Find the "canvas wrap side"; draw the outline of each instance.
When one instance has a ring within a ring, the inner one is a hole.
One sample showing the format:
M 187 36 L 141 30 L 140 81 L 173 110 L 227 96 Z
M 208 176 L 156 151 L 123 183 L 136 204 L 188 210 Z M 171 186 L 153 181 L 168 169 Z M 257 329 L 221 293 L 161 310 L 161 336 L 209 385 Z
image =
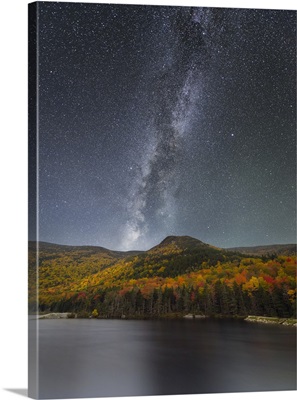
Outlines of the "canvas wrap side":
M 37 183 L 38 185 L 37 176 L 37 124 L 37 78 L 38 74 L 37 43 L 37 21 L 38 3 L 35 2 L 28 5 L 28 62 L 29 66 L 28 71 L 28 125 L 29 129 L 28 136 L 28 183 L 29 187 L 28 210 L 28 220 L 29 236 L 34 237 L 34 242 L 29 242 L 29 246 L 35 246 L 30 252 L 30 258 L 28 261 L 28 276 L 34 277 L 34 283 L 35 288 L 33 298 L 31 295 L 28 304 L 28 313 L 29 321 L 28 326 L 29 330 L 28 335 L 28 396 L 32 398 L 38 398 L 38 320 L 33 315 L 38 309 L 38 252 L 37 245 L 38 241 L 37 234 Z

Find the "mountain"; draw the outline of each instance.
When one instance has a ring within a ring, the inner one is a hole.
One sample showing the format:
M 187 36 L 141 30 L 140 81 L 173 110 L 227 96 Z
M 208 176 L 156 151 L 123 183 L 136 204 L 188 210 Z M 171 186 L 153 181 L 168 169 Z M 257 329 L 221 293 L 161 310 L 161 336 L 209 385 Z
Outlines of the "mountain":
M 163 277 L 173 277 L 201 269 L 204 261 L 213 267 L 218 262 L 239 260 L 242 257 L 238 253 L 217 248 L 192 237 L 188 236 L 168 236 L 159 244 L 147 251 L 137 255 L 137 257 L 130 259 L 131 264 L 129 267 L 129 275 L 130 279 L 147 278 L 158 276 Z
M 78 253 L 83 256 L 88 256 L 96 254 L 104 254 L 113 258 L 119 258 L 126 257 L 130 255 L 135 255 L 143 252 L 141 251 L 128 251 L 126 252 L 110 250 L 109 249 L 97 246 L 90 246 L 86 245 L 82 246 L 64 245 L 57 244 L 45 242 L 40 241 L 40 242 L 29 241 L 28 245 L 29 251 L 35 251 L 38 244 L 38 250 L 42 253 L 52 254 L 54 258 L 54 256 L 60 254 L 73 254 Z
M 157 251 L 162 251 L 162 249 L 164 249 L 172 247 L 183 249 L 183 250 L 196 248 L 199 247 L 209 247 L 209 245 L 204 243 L 201 241 L 192 237 L 188 236 L 168 236 L 159 244 L 155 246 L 151 249 L 149 250 L 150 252 Z
M 123 252 L 110 250 L 102 247 L 94 246 L 76 246 L 62 245 L 44 242 L 37 242 L 29 241 L 28 245 L 28 249 L 29 299 L 29 304 L 35 304 L 36 294 L 36 281 L 37 277 L 36 270 L 36 263 L 37 245 L 38 247 L 38 278 L 40 299 L 44 294 L 47 299 L 59 298 L 64 292 L 68 293 L 79 290 L 89 281 L 89 278 L 114 264 L 121 259 L 143 253 L 138 251 Z
M 296 268 L 295 257 L 287 255 L 294 245 L 282 246 L 272 246 L 275 254 L 260 258 L 259 254 L 267 254 L 267 247 L 249 248 L 220 249 L 189 236 L 168 236 L 160 243 L 147 251 L 120 252 L 94 246 L 66 246 L 40 242 L 39 246 L 38 289 L 39 311 L 70 312 L 77 312 L 89 315 L 95 308 L 99 310 L 99 315 L 107 317 L 118 317 L 123 314 L 133 317 L 153 317 L 176 314 L 183 315 L 190 312 L 212 315 L 243 315 L 247 313 L 255 315 L 290 316 L 295 312 L 296 285 L 295 280 Z M 29 242 L 29 308 L 36 311 L 36 269 L 35 265 L 36 243 Z M 248 255 L 242 254 L 246 249 Z
M 226 249 L 226 250 L 231 251 L 237 251 L 243 254 L 261 256 L 268 255 L 272 255 L 272 254 L 276 255 L 280 254 L 284 255 L 293 256 L 296 254 L 296 244 L 277 244 L 275 245 L 268 245 L 249 247 L 239 247 Z

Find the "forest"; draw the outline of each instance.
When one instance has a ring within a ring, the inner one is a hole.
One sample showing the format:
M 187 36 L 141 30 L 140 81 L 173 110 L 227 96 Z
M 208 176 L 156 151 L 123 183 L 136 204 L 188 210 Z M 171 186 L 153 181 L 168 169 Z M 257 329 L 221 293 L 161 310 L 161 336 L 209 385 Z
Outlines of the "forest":
M 282 247 L 275 253 L 256 255 L 239 253 L 236 249 L 228 250 L 220 249 L 187 236 L 179 237 L 171 237 L 167 238 L 157 246 L 146 252 L 115 252 L 104 248 L 87 246 L 63 246 L 41 243 L 37 246 L 35 242 L 29 242 L 29 312 L 65 312 L 76 313 L 79 317 L 118 318 L 178 318 L 190 313 L 199 316 L 230 317 L 244 317 L 248 315 L 270 316 L 284 318 L 296 317 L 296 255 L 293 247 Z

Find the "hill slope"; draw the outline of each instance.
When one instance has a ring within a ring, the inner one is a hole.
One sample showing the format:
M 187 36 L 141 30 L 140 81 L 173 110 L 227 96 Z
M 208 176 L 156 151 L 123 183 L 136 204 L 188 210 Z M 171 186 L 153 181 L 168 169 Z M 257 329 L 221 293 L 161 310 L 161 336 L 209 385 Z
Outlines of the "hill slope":
M 57 244 L 39 241 L 41 242 L 37 242 L 30 241 L 29 240 L 28 245 L 29 252 L 36 250 L 36 246 L 38 245 L 38 248 L 41 254 L 43 253 L 47 253 L 47 255 L 52 255 L 53 258 L 62 254 L 66 254 L 75 256 L 77 253 L 81 256 L 88 256 L 96 254 L 99 255 L 99 254 L 108 256 L 112 258 L 119 258 L 126 257 L 130 255 L 135 255 L 143 252 L 141 251 L 130 251 L 126 252 L 110 250 L 99 246 L 90 246 L 86 245 L 82 246 L 64 245 Z
M 83 246 L 63 246 L 40 243 L 39 288 L 39 309 L 62 312 L 72 311 L 89 313 L 96 308 L 101 316 L 118 317 L 124 314 L 133 317 L 155 317 L 175 313 L 180 315 L 190 312 L 206 314 L 235 315 L 255 314 L 264 315 L 291 316 L 295 311 L 294 301 L 296 293 L 295 286 L 295 258 L 280 254 L 270 259 L 266 257 L 261 259 L 254 256 L 247 257 L 237 251 L 219 249 L 188 236 L 169 236 L 158 245 L 145 252 L 115 252 L 101 247 Z M 34 262 L 29 270 L 29 294 L 31 310 L 35 308 L 35 284 L 36 274 Z M 29 247 L 29 257 L 34 261 L 34 242 Z
M 296 244 L 277 244 L 275 245 L 268 245 L 249 247 L 239 247 L 226 249 L 226 250 L 233 251 L 237 251 L 243 254 L 260 256 L 267 255 L 276 255 L 280 254 L 283 255 L 294 256 L 296 253 Z
M 189 250 L 197 248 L 207 248 L 211 247 L 211 246 L 199 240 L 189 236 L 168 236 L 159 244 L 150 249 L 149 252 L 155 252 L 153 251 L 162 252 L 162 250 L 164 250 L 172 248 L 172 249 L 177 248 L 184 250 Z
M 36 290 L 36 260 L 37 246 L 38 244 L 39 282 L 39 290 L 40 298 L 46 294 L 48 299 L 60 297 L 64 293 L 70 293 L 79 290 L 80 286 L 84 287 L 85 283 L 95 274 L 111 266 L 119 260 L 123 258 L 134 256 L 142 252 L 136 251 L 131 251 L 127 252 L 113 251 L 102 247 L 92 246 L 75 246 L 61 245 L 43 242 L 29 242 L 28 246 L 29 254 L 29 307 L 35 308 Z

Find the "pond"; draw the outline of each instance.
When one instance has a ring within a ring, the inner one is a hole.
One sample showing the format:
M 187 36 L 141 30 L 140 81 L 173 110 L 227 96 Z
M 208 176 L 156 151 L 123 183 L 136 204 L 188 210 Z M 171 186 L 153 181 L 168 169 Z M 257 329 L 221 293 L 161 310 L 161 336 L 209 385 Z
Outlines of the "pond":
M 292 327 L 251 323 L 240 320 L 181 320 L 165 321 L 60 319 L 60 320 L 39 320 L 39 398 L 57 398 L 159 395 L 254 391 L 296 390 L 296 329 Z

